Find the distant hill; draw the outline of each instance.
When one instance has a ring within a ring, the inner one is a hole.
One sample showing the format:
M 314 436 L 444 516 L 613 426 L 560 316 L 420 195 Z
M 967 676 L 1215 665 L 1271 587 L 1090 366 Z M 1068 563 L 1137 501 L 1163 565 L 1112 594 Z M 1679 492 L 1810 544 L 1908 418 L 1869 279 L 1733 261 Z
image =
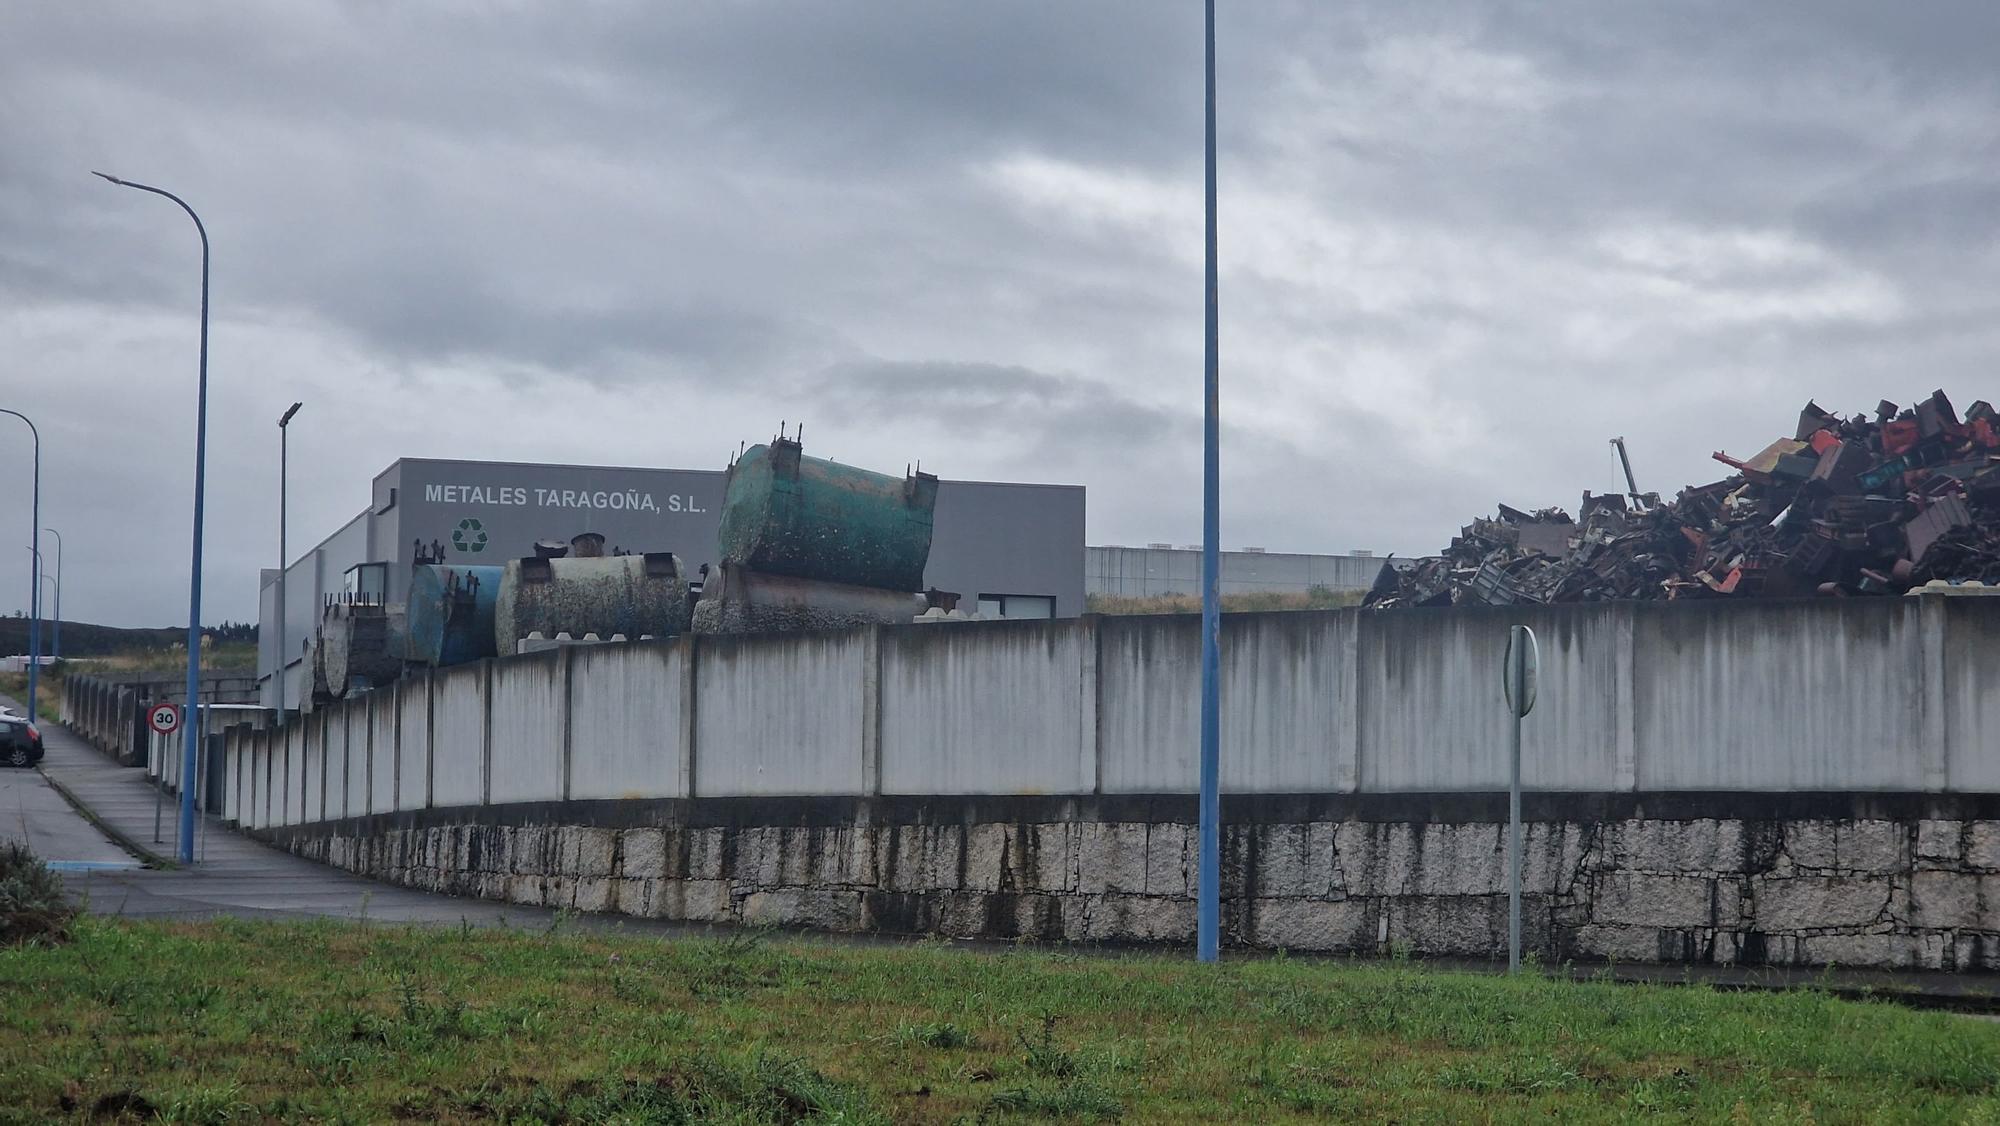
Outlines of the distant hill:
M 69 657 L 101 657 L 153 650 L 164 651 L 186 641 L 186 627 L 125 628 L 66 621 L 61 624 L 62 655 Z M 29 646 L 29 618 L 23 617 L 0 617 L 0 655 L 27 654 Z M 225 623 L 215 627 L 205 627 L 204 634 L 228 641 L 255 641 L 258 627 L 249 623 Z M 41 639 L 44 653 L 52 652 L 54 622 L 45 620 L 42 624 Z

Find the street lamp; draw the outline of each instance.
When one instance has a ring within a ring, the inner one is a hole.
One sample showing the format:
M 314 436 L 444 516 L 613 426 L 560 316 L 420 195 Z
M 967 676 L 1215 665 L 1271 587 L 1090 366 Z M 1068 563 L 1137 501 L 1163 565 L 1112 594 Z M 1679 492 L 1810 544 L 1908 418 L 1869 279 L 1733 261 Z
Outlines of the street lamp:
M 40 663 L 40 603 L 41 587 L 38 562 L 31 576 L 31 591 L 27 712 L 30 723 L 37 722 L 37 697 Z M 39 547 L 39 482 L 40 460 L 38 427 L 24 414 L 15 410 L 0 408 L 0 413 L 17 417 L 27 424 L 33 437 L 33 466 L 31 512 L 31 550 L 38 561 L 40 556 Z
M 277 693 L 276 710 L 279 721 L 283 723 L 285 716 L 285 677 L 287 648 L 286 621 L 287 511 L 288 423 L 302 407 L 302 402 L 294 402 L 280 417 L 277 424 L 281 432 L 280 521 L 280 549 L 277 591 L 276 621 L 277 633 L 275 651 L 277 662 L 275 673 Z
M 199 703 L 200 617 L 205 476 L 205 448 L 209 314 L 209 243 L 205 228 L 196 212 L 180 197 L 163 189 L 98 172 L 92 173 L 112 183 L 168 198 L 181 207 L 195 223 L 202 247 L 199 366 L 197 405 L 197 427 L 192 527 L 192 560 L 190 582 L 186 699 L 182 725 L 183 736 L 178 851 L 179 862 L 193 864 L 194 795 L 196 790 L 197 744 L 195 717 Z
M 60 602 L 63 549 L 63 539 L 59 532 L 51 527 L 42 529 L 55 537 L 58 547 L 55 574 L 55 600 L 53 626 L 54 637 L 52 647 L 55 659 L 61 661 L 60 633 L 62 617 Z
M 1205 373 L 1203 553 L 1198 904 L 1197 960 L 1212 963 L 1219 955 L 1219 748 L 1219 390 L 1216 149 L 1215 0 L 1205 0 Z

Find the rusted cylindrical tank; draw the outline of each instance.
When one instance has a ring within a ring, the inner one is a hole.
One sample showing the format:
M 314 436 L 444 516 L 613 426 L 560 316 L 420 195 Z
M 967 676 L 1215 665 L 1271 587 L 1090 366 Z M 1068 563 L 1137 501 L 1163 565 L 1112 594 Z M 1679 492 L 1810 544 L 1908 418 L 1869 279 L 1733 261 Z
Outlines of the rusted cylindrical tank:
M 910 624 L 929 605 L 924 594 L 759 573 L 731 564 L 722 564 L 720 576 L 711 575 L 694 610 L 692 629 L 699 634 L 769 633 L 841 629 L 874 624 Z
M 920 472 L 899 478 L 802 455 L 798 441 L 782 438 L 750 448 L 728 469 L 718 535 L 722 561 L 765 574 L 898 591 L 920 591 L 931 542 L 937 478 Z
M 505 657 L 516 652 L 516 643 L 534 631 L 550 638 L 564 631 L 578 638 L 590 632 L 605 640 L 618 633 L 635 640 L 642 635 L 661 637 L 686 632 L 690 615 L 689 584 L 675 555 L 664 553 L 592 558 L 525 558 L 508 561 L 503 569 L 494 610 L 493 642 L 495 654 Z
M 333 697 L 346 697 L 356 690 L 378 687 L 393 682 L 402 675 L 406 648 L 406 613 L 402 604 L 356 603 L 337 603 L 328 607 L 320 626 L 321 647 L 328 690 Z
M 503 567 L 424 564 L 412 568 L 407 607 L 407 631 L 405 659 L 417 665 L 448 667 L 495 655 L 494 613 L 503 574 Z

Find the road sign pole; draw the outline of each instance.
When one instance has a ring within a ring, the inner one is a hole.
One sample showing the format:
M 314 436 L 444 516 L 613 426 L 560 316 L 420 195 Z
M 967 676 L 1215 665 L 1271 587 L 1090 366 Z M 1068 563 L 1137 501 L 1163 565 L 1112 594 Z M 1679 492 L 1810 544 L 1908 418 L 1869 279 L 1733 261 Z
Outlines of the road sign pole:
M 1519 972 L 1521 949 L 1521 900 L 1522 896 L 1521 799 L 1522 723 L 1535 704 L 1539 677 L 1538 644 L 1532 630 L 1528 626 L 1516 625 L 1510 628 L 1503 670 L 1503 686 L 1512 718 L 1509 761 L 1508 853 L 1509 885 L 1509 928 L 1508 969 L 1510 974 Z
M 181 713 L 170 703 L 156 703 L 149 708 L 147 714 L 147 728 L 150 733 L 163 738 L 170 737 L 180 726 Z M 147 763 L 154 773 L 156 804 L 153 843 L 161 843 L 163 794 L 164 794 L 166 758 L 164 753 L 156 757 L 151 750 L 157 740 L 148 739 Z
M 1522 716 L 1517 708 L 1512 710 L 1509 786 L 1509 973 L 1518 973 L 1520 962 L 1521 932 L 1521 776 Z M 1520 662 L 1510 661 L 1509 673 L 1514 686 L 1514 698 L 1519 700 L 1523 686 Z

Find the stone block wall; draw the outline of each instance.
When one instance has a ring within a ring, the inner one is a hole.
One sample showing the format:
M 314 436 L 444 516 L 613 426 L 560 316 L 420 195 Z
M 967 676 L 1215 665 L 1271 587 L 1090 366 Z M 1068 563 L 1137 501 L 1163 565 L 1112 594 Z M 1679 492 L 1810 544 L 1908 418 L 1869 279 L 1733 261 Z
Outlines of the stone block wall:
M 691 921 L 975 938 L 1122 943 L 1191 943 L 1195 926 L 1196 812 L 1189 797 L 1105 797 L 721 799 L 576 802 L 424 810 L 277 829 L 263 834 L 294 853 L 410 887 L 526 904 Z M 1526 945 L 1544 959 L 1819 965 L 1945 970 L 2000 969 L 2000 798 L 1959 794 L 1530 794 L 1524 834 L 1524 926 Z M 1489 794 L 1260 796 L 1226 799 L 1222 891 L 1226 942 L 1240 946 L 1340 953 L 1408 952 L 1428 956 L 1504 957 L 1507 929 L 1505 796 Z

